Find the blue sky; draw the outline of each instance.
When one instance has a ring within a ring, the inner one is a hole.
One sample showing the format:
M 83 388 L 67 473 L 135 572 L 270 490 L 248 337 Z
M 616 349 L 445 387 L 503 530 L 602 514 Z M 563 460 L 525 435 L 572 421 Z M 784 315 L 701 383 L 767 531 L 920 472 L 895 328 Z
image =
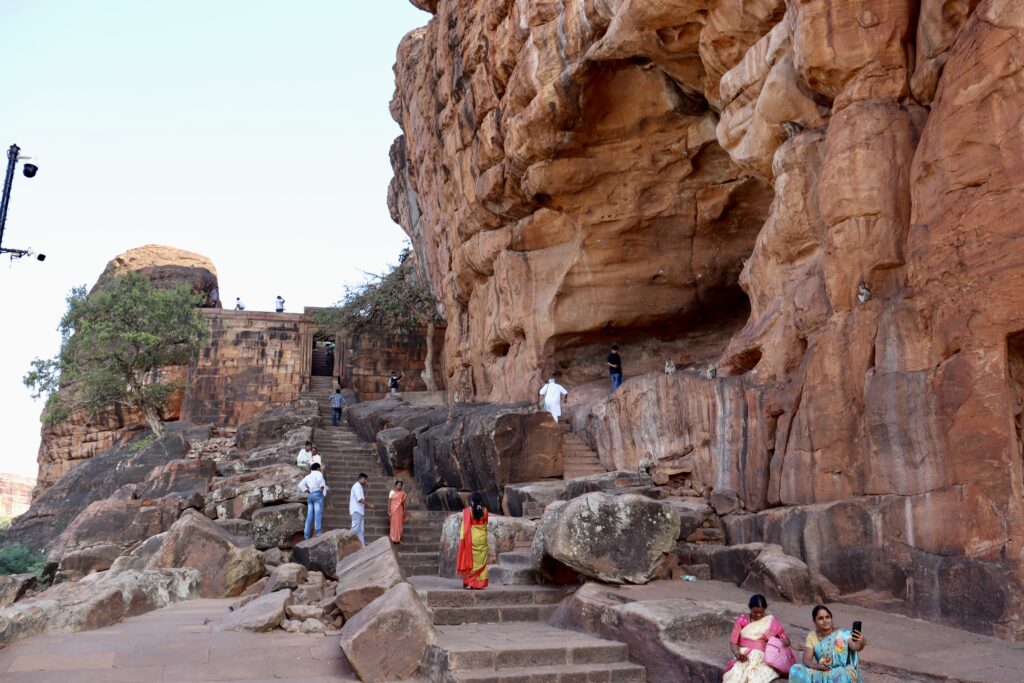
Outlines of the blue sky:
M 430 19 L 405 0 L 305 0 L 289 3 L 255 0 L 0 0 L 0 146 L 5 151 L 14 142 L 41 167 L 35 179 L 16 176 L 3 246 L 46 252 L 47 261 L 0 259 L 0 288 L 6 305 L 0 359 L 0 471 L 35 476 L 41 403 L 33 402 L 20 380 L 34 356 L 51 356 L 60 344 L 56 328 L 71 287 L 93 283 L 109 259 L 132 247 L 156 242 L 201 253 L 215 262 L 225 302 L 241 296 L 249 309 L 270 310 L 279 292 L 291 311 L 339 300 L 345 284 L 362 281 L 362 271 L 380 272 L 399 255 L 405 236 L 390 218 L 385 195 L 391 175 L 387 149 L 400 131 L 387 110 L 394 86 L 392 66 L 400 37 Z

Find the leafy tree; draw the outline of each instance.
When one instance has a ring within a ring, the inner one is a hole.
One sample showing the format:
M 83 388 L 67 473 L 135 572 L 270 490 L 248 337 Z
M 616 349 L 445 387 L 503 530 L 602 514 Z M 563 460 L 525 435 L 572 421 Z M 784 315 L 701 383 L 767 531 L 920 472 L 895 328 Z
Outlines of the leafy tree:
M 12 544 L 0 548 L 0 575 L 31 573 L 40 574 L 44 564 L 44 556 L 33 550 L 30 546 L 23 544 Z
M 371 333 L 381 333 L 395 337 L 417 333 L 426 325 L 427 354 L 423 377 L 429 391 L 436 391 L 437 387 L 433 372 L 433 341 L 436 323 L 443 320 L 438 313 L 438 304 L 428 286 L 422 282 L 415 269 L 410 249 L 406 248 L 401 253 L 398 264 L 384 274 L 370 274 L 367 281 L 355 287 L 346 286 L 343 299 L 330 308 L 318 312 L 315 319 L 321 330 L 328 333 L 340 330 L 355 338 Z
M 186 365 L 202 346 L 208 333 L 206 324 L 197 308 L 204 298 L 186 285 L 171 289 L 156 288 L 147 277 L 138 273 L 128 273 L 116 277 L 89 295 L 83 287 L 73 289 L 67 298 L 68 308 L 60 323 L 62 338 L 60 352 L 52 359 L 35 359 L 23 380 L 35 397 L 48 396 L 44 417 L 48 426 L 59 422 L 76 410 L 83 409 L 93 418 L 115 404 L 141 410 L 154 434 L 161 437 L 165 431 L 159 413 L 174 392 L 182 388 L 182 382 L 161 381 L 161 370 L 167 366 Z

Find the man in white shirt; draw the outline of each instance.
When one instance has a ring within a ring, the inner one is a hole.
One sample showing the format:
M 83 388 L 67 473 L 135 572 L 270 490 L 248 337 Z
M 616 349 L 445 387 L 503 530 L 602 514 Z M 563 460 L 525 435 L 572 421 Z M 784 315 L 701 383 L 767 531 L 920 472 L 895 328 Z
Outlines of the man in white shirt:
M 366 507 L 372 509 L 376 509 L 375 505 L 370 503 L 365 500 L 365 488 L 368 478 L 365 473 L 360 473 L 357 478 L 357 482 L 352 485 L 350 497 L 349 510 L 351 521 L 351 529 L 357 536 L 365 547 L 364 528 L 364 516 Z
M 298 486 L 299 490 L 308 494 L 307 501 L 307 513 L 304 531 L 304 539 L 310 538 L 311 526 L 316 537 L 321 534 L 324 494 L 326 490 L 326 483 L 321 473 L 319 464 L 313 463 L 309 474 L 301 480 Z
M 245 310 L 245 306 L 240 297 L 236 297 L 235 311 L 236 310 Z
M 275 301 L 275 311 L 279 313 L 283 313 L 284 311 L 285 300 L 278 294 Z
M 551 414 L 557 423 L 561 413 L 561 397 L 567 395 L 567 390 L 556 382 L 553 377 L 539 390 L 539 395 L 544 396 L 543 401 L 545 409 Z
M 311 441 L 306 441 L 304 446 L 297 455 L 296 465 L 307 470 L 312 463 L 311 453 L 312 445 Z

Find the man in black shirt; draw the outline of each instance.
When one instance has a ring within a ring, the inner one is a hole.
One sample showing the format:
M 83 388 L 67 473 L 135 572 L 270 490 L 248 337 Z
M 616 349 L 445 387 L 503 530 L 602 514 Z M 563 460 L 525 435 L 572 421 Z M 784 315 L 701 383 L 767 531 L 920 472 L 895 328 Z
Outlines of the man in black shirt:
M 619 353 L 619 347 L 616 345 L 611 345 L 611 351 L 607 357 L 607 364 L 609 369 L 611 380 L 612 391 L 614 391 L 622 384 L 623 380 L 622 362 Z

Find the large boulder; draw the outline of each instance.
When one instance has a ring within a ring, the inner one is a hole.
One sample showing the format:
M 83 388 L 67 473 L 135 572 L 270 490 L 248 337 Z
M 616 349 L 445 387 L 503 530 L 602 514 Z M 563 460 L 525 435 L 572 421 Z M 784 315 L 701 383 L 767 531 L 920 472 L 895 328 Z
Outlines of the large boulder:
M 346 411 L 346 418 L 353 429 L 364 441 L 373 442 L 379 432 L 394 427 L 401 427 L 412 433 L 445 422 L 449 414 L 447 409 L 435 407 L 413 406 L 390 397 L 381 400 L 361 402 L 357 405 L 349 405 Z
M 0 576 L 0 608 L 7 606 L 22 598 L 27 592 L 35 587 L 37 582 L 36 574 L 26 573 L 14 574 Z
M 241 456 L 245 466 L 250 469 L 270 465 L 290 462 L 294 462 L 298 453 L 304 446 L 305 442 L 314 440 L 315 429 L 311 426 L 302 426 L 291 429 L 283 434 L 279 439 L 256 447 Z
M 302 539 L 307 512 L 306 505 L 301 503 L 287 503 L 262 508 L 253 512 L 251 520 L 252 526 L 252 538 L 257 548 L 263 550 L 273 547 L 290 548 Z
M 288 404 L 266 412 L 240 426 L 235 435 L 235 442 L 240 449 L 248 450 L 264 444 L 281 442 L 285 434 L 292 430 L 302 427 L 319 428 L 320 420 L 316 401 L 311 399 L 298 399 Z
M 292 549 L 292 558 L 294 562 L 301 564 L 311 571 L 320 571 L 331 579 L 336 579 L 338 575 L 338 564 L 347 557 L 363 549 L 363 545 L 355 534 L 349 530 L 336 529 L 297 543 Z
M 493 562 L 500 553 L 513 551 L 519 545 L 530 543 L 536 534 L 537 523 L 530 519 L 495 515 L 488 515 L 488 540 L 489 562 Z M 447 517 L 442 528 L 439 552 L 439 575 L 451 578 L 455 578 L 459 539 L 459 532 L 462 522 L 462 513 L 455 513 Z
M 62 583 L 32 597 L 17 602 L 0 610 L 0 646 L 4 646 L 15 639 L 41 633 L 62 633 L 96 629 L 116 623 L 125 617 L 139 614 L 198 596 L 200 576 L 195 569 L 176 568 L 159 570 L 127 571 L 116 575 L 106 572 L 93 574 L 79 581 Z
M 250 585 L 262 577 L 265 571 L 261 553 L 247 540 L 232 535 L 203 515 L 193 510 L 186 510 L 182 516 L 166 533 L 160 544 L 146 562 L 147 568 L 178 567 L 190 567 L 198 570 L 202 578 L 201 596 L 211 598 L 231 597 L 239 595 Z
M 394 476 L 395 469 L 408 469 L 412 467 L 413 461 L 413 453 L 416 443 L 416 436 L 408 430 L 400 427 L 394 427 L 380 431 L 376 436 L 376 442 L 378 455 L 381 465 L 388 477 Z
M 37 549 L 49 546 L 60 533 L 68 527 L 79 513 L 92 503 L 109 498 L 119 489 L 128 485 L 143 484 L 154 470 L 170 462 L 185 459 L 190 449 L 188 440 L 180 433 L 170 433 L 164 437 L 141 446 L 137 443 L 111 449 L 93 455 L 70 470 L 49 487 L 37 494 L 29 511 L 13 520 L 7 535 L 7 541 L 13 543 L 25 543 Z
M 367 605 L 397 584 L 405 582 L 397 557 L 392 548 L 390 539 L 384 537 L 367 545 L 364 549 L 343 559 L 337 568 L 338 582 L 335 593 L 335 602 L 346 619 L 350 619 Z
M 297 489 L 298 482 L 308 473 L 293 463 L 282 463 L 262 467 L 236 475 L 214 480 L 206 499 L 204 511 L 211 518 L 232 518 L 251 519 L 253 512 L 261 507 L 286 503 L 305 503 L 306 495 Z
M 396 585 L 370 603 L 353 618 L 347 621 L 341 631 L 340 647 L 360 680 L 372 683 L 413 678 L 417 674 L 420 663 L 429 647 L 437 642 L 437 636 L 431 618 L 411 584 L 403 582 Z
M 236 631 L 240 630 L 264 632 L 276 629 L 286 617 L 286 610 L 291 603 L 292 591 L 288 589 L 283 589 L 263 595 L 249 601 L 244 605 L 232 611 L 212 622 L 211 627 L 216 631 Z
M 306 581 L 308 572 L 304 566 L 296 563 L 285 563 L 273 568 L 270 573 L 268 583 L 261 589 L 260 593 L 264 595 L 283 590 L 284 589 L 296 589 L 298 586 Z
M 586 576 L 611 583 L 645 583 L 651 580 L 659 570 L 667 553 L 674 550 L 681 526 L 679 513 L 669 504 L 634 494 L 612 495 L 598 492 L 584 495 L 564 503 L 557 502 L 548 506 L 540 523 L 533 545 L 534 564 L 537 569 L 548 573 L 552 572 L 551 561 Z

